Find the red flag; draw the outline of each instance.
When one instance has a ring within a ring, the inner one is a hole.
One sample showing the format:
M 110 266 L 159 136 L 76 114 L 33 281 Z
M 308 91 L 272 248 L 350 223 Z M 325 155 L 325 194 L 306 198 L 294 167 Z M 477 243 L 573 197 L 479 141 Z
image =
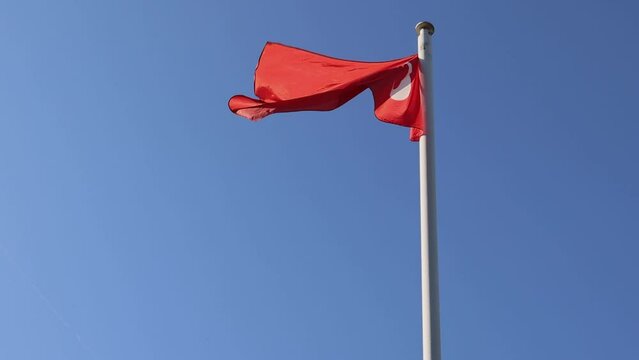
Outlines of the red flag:
M 366 89 L 372 89 L 376 117 L 382 121 L 411 128 L 410 139 L 416 142 L 425 132 L 424 116 L 425 112 L 421 94 L 419 60 L 416 55 L 385 62 L 361 62 L 338 59 L 268 41 L 262 52 L 255 73 L 254 92 L 258 99 L 254 99 L 241 95 L 232 96 L 228 104 L 231 111 L 250 120 L 258 120 L 273 113 L 313 110 L 318 111 L 332 110 L 342 105 Z

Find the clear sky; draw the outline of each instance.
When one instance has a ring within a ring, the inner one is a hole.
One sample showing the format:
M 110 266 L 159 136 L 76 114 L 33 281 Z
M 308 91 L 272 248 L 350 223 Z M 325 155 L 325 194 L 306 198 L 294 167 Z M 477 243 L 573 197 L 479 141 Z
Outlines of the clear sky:
M 370 92 L 363 94 L 336 111 L 281 114 L 253 124 L 227 111 L 227 99 L 236 93 L 251 94 L 253 71 L 264 42 L 277 41 L 341 58 L 378 62 L 416 53 L 415 23 L 424 19 L 435 23 L 434 56 L 443 356 L 445 360 L 490 359 L 639 359 L 639 272 L 637 261 L 639 250 L 639 70 L 637 3 L 632 1 L 503 1 L 292 1 L 19 1 L 0 2 L 0 359 L 94 359 L 353 360 L 419 359 L 421 355 L 417 144 L 407 141 L 408 130 L 375 120 Z

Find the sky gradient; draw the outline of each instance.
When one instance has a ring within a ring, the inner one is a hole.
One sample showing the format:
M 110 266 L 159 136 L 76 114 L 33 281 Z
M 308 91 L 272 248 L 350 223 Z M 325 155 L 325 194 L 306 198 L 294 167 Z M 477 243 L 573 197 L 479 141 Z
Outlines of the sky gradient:
M 24 1 L 0 2 L 0 359 L 96 359 L 353 360 L 421 359 L 419 252 L 418 148 L 408 140 L 408 130 L 375 120 L 371 95 L 367 91 L 335 111 L 277 114 L 255 124 L 230 113 L 226 103 L 233 94 L 251 95 L 253 71 L 265 41 L 276 41 L 344 59 L 384 61 L 416 53 L 415 23 L 427 19 L 437 27 L 433 39 L 441 300 L 442 350 L 444 360 L 489 359 L 639 359 L 639 269 L 636 261 L 639 250 L 639 149 L 638 4 L 630 1 L 377 1 L 65 1 Z

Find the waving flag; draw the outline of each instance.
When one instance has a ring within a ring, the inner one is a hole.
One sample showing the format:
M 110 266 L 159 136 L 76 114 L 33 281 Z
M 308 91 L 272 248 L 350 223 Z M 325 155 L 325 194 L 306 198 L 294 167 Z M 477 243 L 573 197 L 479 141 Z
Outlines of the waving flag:
M 301 111 L 330 111 L 342 105 L 366 89 L 370 89 L 373 93 L 376 118 L 382 121 L 411 128 L 410 139 L 416 142 L 425 132 L 424 116 L 426 110 L 422 100 L 419 61 L 417 55 L 384 62 L 363 62 L 338 59 L 281 44 L 268 42 L 264 47 L 255 72 L 254 92 L 257 99 L 250 98 L 242 95 L 233 96 L 228 103 L 230 110 L 236 114 L 255 121 L 273 113 Z

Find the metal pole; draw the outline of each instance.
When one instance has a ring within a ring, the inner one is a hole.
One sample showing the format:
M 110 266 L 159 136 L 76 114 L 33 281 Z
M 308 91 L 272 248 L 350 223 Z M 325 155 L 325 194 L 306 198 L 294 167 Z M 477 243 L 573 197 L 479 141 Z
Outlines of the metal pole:
M 419 140 L 420 164 L 420 190 L 421 256 L 422 308 L 423 360 L 441 360 L 439 305 L 436 216 L 434 146 L 434 129 L 432 79 L 432 62 L 431 37 L 434 32 L 434 26 L 428 22 L 421 22 L 416 25 L 418 37 L 418 56 L 420 60 L 420 67 L 422 83 L 422 100 L 425 105 L 426 111 L 424 112 L 426 128 L 426 135 L 421 136 Z

